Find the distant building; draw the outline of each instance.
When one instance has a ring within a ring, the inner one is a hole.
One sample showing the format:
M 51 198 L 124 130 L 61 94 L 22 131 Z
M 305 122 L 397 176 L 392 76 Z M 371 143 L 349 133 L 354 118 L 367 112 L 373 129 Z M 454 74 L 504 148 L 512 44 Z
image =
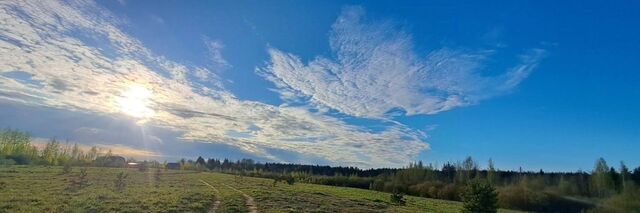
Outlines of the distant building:
M 133 162 L 128 162 L 126 166 L 128 168 L 137 168 L 139 167 L 139 163 Z
M 166 166 L 167 169 L 179 170 L 181 167 L 182 166 L 178 163 L 167 163 Z

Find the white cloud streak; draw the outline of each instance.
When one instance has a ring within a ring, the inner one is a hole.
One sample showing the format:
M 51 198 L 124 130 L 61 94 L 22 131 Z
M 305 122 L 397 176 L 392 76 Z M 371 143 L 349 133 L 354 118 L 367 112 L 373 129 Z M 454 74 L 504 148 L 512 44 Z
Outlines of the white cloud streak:
M 267 49 L 271 57 L 270 65 L 257 71 L 277 86 L 282 98 L 287 101 L 297 101 L 308 98 L 314 104 L 330 107 L 348 115 L 386 119 L 402 113 L 407 115 L 432 114 L 471 104 L 510 91 L 529 75 L 544 55 L 544 50 L 534 49 L 521 56 L 521 62 L 500 76 L 483 76 L 480 72 L 483 68 L 483 60 L 490 56 L 492 51 L 481 51 L 475 52 L 445 48 L 434 50 L 424 56 L 417 54 L 413 49 L 413 41 L 410 35 L 400 30 L 389 22 L 368 22 L 363 18 L 364 10 L 359 7 L 346 7 L 333 25 L 328 39 L 334 56 L 330 58 L 319 56 L 305 64 L 298 56 L 272 48 Z
M 0 7 L 0 99 L 31 105 L 118 116 L 123 116 L 115 103 L 131 85 L 142 85 L 152 90 L 149 108 L 154 109 L 155 115 L 147 119 L 146 125 L 155 125 L 183 133 L 181 140 L 229 144 L 250 153 L 278 161 L 278 156 L 270 153 L 269 149 L 279 149 L 326 159 L 334 165 L 354 165 L 364 167 L 401 166 L 411 161 L 428 146 L 424 141 L 425 135 L 400 124 L 390 124 L 385 130 L 373 132 L 319 112 L 313 112 L 305 107 L 274 106 L 258 102 L 240 100 L 223 88 L 221 83 L 202 84 L 188 80 L 198 78 L 199 67 L 186 66 L 154 54 L 140 42 L 118 28 L 123 22 L 95 4 L 88 2 L 32 1 L 1 1 Z M 30 79 L 16 79 L 2 74 L 18 71 L 29 74 Z M 214 60 L 224 59 L 220 53 L 217 57 L 214 50 Z M 216 81 L 217 75 L 208 80 Z

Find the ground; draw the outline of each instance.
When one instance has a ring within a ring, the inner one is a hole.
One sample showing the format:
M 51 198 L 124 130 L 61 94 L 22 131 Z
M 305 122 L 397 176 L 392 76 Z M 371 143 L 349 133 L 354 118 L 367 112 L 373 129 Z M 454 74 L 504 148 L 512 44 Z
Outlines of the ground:
M 273 186 L 273 180 L 259 178 L 243 177 L 219 173 L 170 170 L 161 170 L 159 176 L 154 168 L 142 173 L 136 169 L 98 168 L 87 168 L 86 184 L 79 186 L 80 174 L 80 167 L 73 167 L 70 173 L 64 173 L 62 167 L 20 166 L 0 167 L 0 212 L 460 212 L 462 205 L 458 202 L 448 201 L 406 196 L 407 204 L 402 206 L 394 205 L 389 202 L 389 194 L 375 191 L 349 188 L 297 183 L 293 185 L 282 183 Z M 120 193 L 115 187 L 116 177 L 121 171 L 129 176 L 124 180 L 125 186 Z

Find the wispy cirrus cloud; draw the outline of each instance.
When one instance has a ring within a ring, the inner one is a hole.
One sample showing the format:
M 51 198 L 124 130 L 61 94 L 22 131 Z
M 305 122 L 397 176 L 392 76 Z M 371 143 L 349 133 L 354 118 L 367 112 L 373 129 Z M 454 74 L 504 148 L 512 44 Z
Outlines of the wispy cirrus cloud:
M 154 94 L 146 100 L 154 115 L 147 118 L 144 125 L 153 125 L 181 133 L 180 139 L 187 141 L 228 144 L 250 153 L 275 160 L 280 159 L 269 150 L 279 149 L 325 159 L 335 165 L 355 165 L 365 167 L 400 166 L 410 161 L 429 145 L 424 142 L 425 134 L 397 123 L 390 123 L 384 130 L 371 131 L 363 127 L 351 125 L 340 119 L 305 107 L 275 106 L 253 101 L 241 100 L 225 89 L 214 72 L 207 72 L 207 80 L 213 82 L 198 82 L 190 80 L 202 77 L 203 67 L 184 65 L 153 53 L 140 42 L 120 29 L 125 22 L 92 2 L 76 1 L 65 2 L 53 1 L 2 1 L 0 5 L 0 87 L 0 99 L 32 106 L 47 107 L 112 116 L 124 116 L 118 106 L 118 102 L 133 84 L 147 88 Z M 219 50 L 221 46 L 214 45 L 212 52 L 214 62 L 224 60 Z M 8 73 L 19 73 L 19 77 L 13 76 Z
M 531 49 L 520 56 L 520 63 L 498 76 L 485 76 L 480 73 L 485 59 L 491 56 L 492 50 L 472 51 L 449 48 L 436 49 L 424 55 L 419 54 L 414 51 L 411 35 L 399 29 L 390 22 L 372 22 L 364 19 L 364 10 L 360 7 L 346 7 L 333 25 L 328 39 L 334 57 L 328 58 L 319 56 L 305 64 L 298 56 L 272 48 L 267 49 L 271 57 L 270 65 L 257 71 L 275 84 L 284 100 L 295 101 L 306 98 L 314 104 L 329 107 L 349 115 L 376 118 L 390 118 L 402 110 L 405 115 L 432 114 L 475 103 L 510 91 L 529 75 L 546 52 L 540 49 Z

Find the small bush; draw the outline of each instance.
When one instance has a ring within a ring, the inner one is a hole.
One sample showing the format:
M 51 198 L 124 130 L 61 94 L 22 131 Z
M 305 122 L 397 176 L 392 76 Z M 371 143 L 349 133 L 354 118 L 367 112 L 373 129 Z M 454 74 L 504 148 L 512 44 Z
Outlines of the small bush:
M 398 192 L 396 189 L 390 196 L 390 202 L 397 205 L 403 205 L 407 202 L 406 201 L 403 194 Z
M 295 182 L 295 178 L 291 177 L 293 176 L 283 175 L 278 175 L 280 176 L 275 176 L 271 178 L 274 180 L 274 181 L 272 185 L 274 188 L 278 182 L 285 182 L 290 185 L 293 185 Z
M 463 212 L 476 213 L 493 213 L 497 212 L 497 193 L 491 185 L 484 183 L 473 181 L 468 184 L 467 189 L 463 192 L 462 196 L 463 204 Z
M 623 192 L 619 194 L 606 199 L 602 203 L 598 210 L 602 212 L 636 212 L 640 211 L 640 195 L 640 188 L 634 187 L 633 188 L 624 190 Z
M 64 165 L 62 172 L 62 174 L 67 174 L 71 173 L 72 169 L 71 165 L 72 164 L 68 163 Z
M 454 184 L 448 184 L 443 187 L 437 192 L 437 198 L 439 199 L 452 200 L 459 201 L 460 199 L 460 191 L 456 185 Z
M 86 168 L 81 168 L 80 171 L 79 176 L 74 179 L 71 180 L 70 184 L 66 189 L 66 190 L 73 191 L 77 191 L 89 185 L 89 183 L 87 177 L 87 172 Z
M 7 166 L 11 165 L 15 165 L 17 163 L 12 159 L 0 158 L 0 165 L 4 165 Z
M 122 192 L 126 186 L 126 182 L 125 181 L 128 176 L 128 174 L 123 173 L 125 172 L 120 172 L 117 176 L 115 181 L 114 179 L 114 190 L 117 192 Z
M 292 185 L 295 183 L 295 179 L 293 177 L 289 176 L 287 176 L 286 181 L 287 184 Z
M 14 161 L 16 165 L 27 165 L 31 163 L 31 156 L 30 158 L 27 154 L 19 153 L 18 154 L 8 155 L 7 158 Z

